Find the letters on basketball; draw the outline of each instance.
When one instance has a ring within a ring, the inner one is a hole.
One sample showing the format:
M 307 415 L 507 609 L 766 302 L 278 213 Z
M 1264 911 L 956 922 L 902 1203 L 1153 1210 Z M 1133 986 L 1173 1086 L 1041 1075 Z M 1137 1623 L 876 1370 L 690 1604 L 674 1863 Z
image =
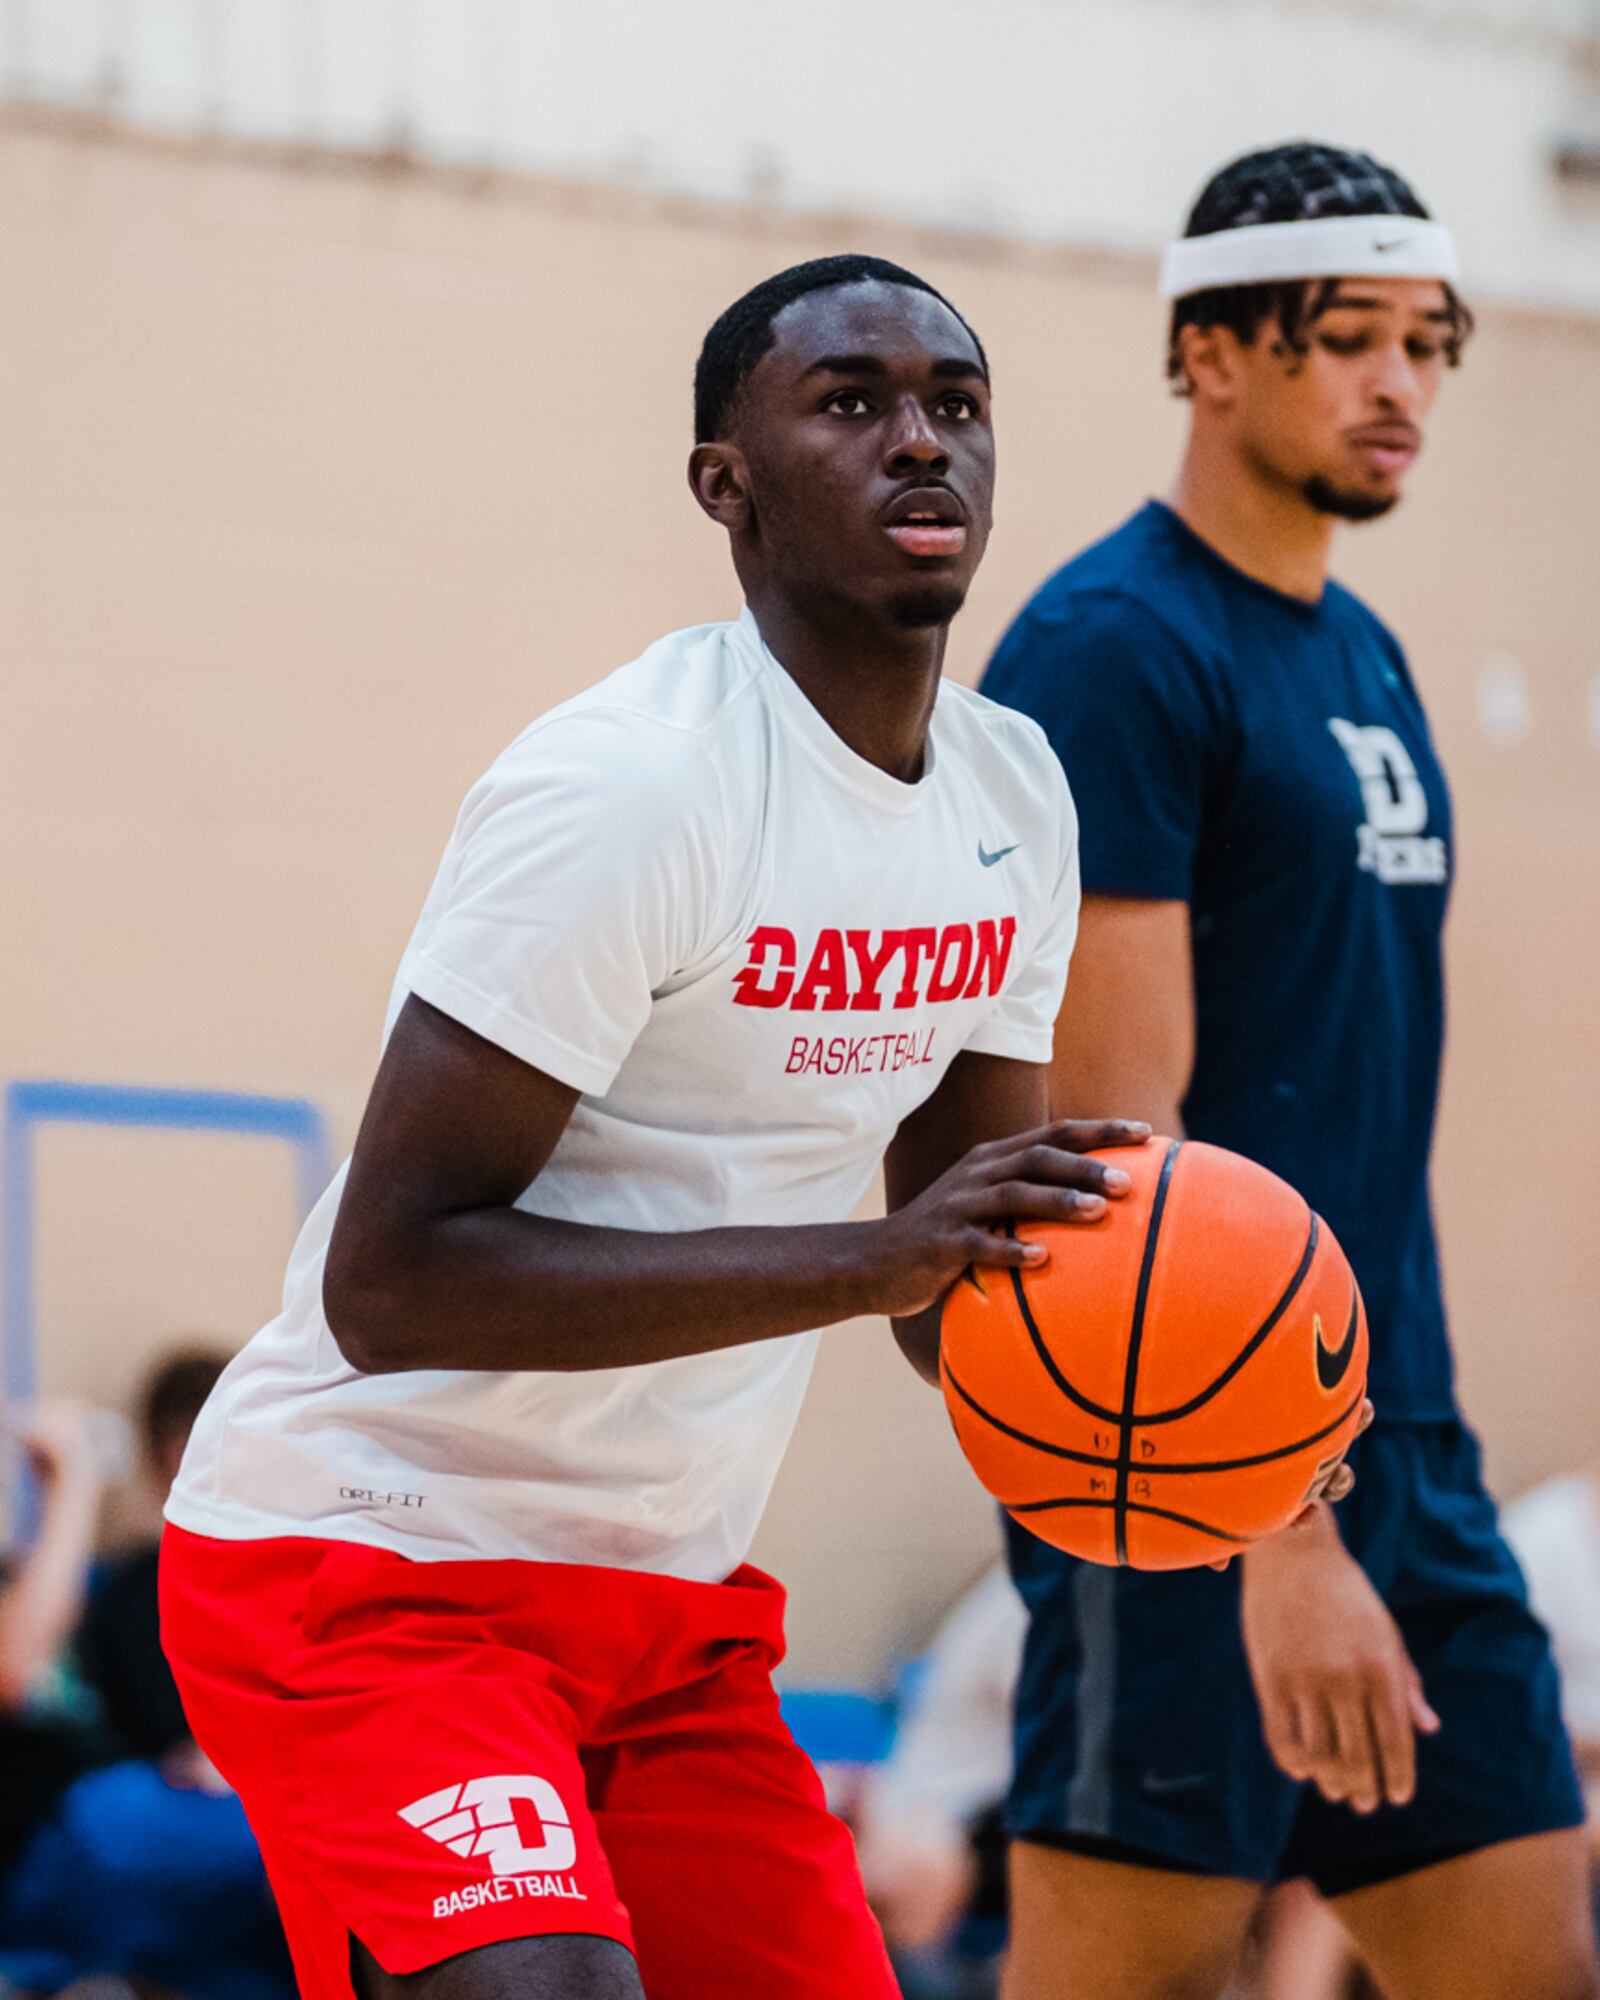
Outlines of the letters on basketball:
M 1133 1177 L 1133 1190 L 1096 1225 L 1023 1225 L 1020 1235 L 1051 1242 L 1052 1257 L 1041 1269 L 985 1272 L 954 1287 L 942 1316 L 942 1375 L 946 1401 L 962 1448 L 982 1483 L 1028 1530 L 1071 1553 L 1101 1563 L 1172 1570 L 1218 1560 L 1287 1525 L 1358 1433 L 1367 1373 L 1367 1328 L 1359 1291 L 1340 1246 L 1299 1195 L 1277 1176 L 1235 1154 L 1197 1142 L 1158 1138 L 1110 1156 Z

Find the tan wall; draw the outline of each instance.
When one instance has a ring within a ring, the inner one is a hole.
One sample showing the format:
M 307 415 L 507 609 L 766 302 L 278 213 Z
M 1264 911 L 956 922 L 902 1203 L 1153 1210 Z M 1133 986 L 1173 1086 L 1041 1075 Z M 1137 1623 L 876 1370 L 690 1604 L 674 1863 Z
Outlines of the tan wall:
M 995 360 L 1002 445 L 1000 529 L 953 654 L 971 676 L 1013 608 L 1049 567 L 1166 481 L 1182 424 L 1160 383 L 1158 315 L 1144 271 L 897 233 L 650 209 L 618 199 L 203 156 L 13 125 L 0 132 L 0 608 L 7 702 L 0 737 L 0 906 L 6 912 L 0 1074 L 239 1088 L 314 1097 L 347 1144 L 372 1070 L 388 980 L 464 787 L 525 719 L 674 627 L 734 609 L 732 571 L 683 486 L 690 368 L 703 326 L 746 283 L 797 257 L 868 244 L 926 269 L 980 325 Z M 1459 792 L 1462 880 L 1453 933 L 1454 1036 L 1437 1186 L 1467 1394 L 1502 1484 L 1517 1484 L 1592 1451 L 1600 1290 L 1588 1224 L 1600 1155 L 1592 997 L 1600 967 L 1600 752 L 1587 719 L 1594 653 L 1598 326 L 1489 314 L 1402 516 L 1349 542 L 1345 569 L 1408 638 Z M 234 1340 L 271 1311 L 294 1212 L 289 1169 L 266 1142 L 71 1131 L 42 1141 L 40 1303 L 46 1385 L 115 1400 L 170 1334 L 211 1328 Z M 810 1675 L 870 1673 L 926 1624 L 994 1544 L 988 1509 L 956 1461 L 939 1411 L 870 1326 L 835 1333 L 758 1552 L 794 1586 L 794 1667 Z M 1523 662 L 1533 723 L 1521 741 L 1491 741 L 1477 722 L 1477 669 L 1497 653 Z

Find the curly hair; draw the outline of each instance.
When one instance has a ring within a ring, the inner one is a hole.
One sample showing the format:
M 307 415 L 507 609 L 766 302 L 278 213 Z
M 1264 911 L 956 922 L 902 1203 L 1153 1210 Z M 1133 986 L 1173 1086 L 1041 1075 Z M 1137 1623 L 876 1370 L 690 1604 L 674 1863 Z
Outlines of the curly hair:
M 1205 185 L 1188 218 L 1183 236 L 1193 238 L 1247 226 L 1335 217 L 1385 214 L 1430 219 L 1427 209 L 1401 175 L 1365 154 L 1300 140 L 1248 154 L 1225 166 Z M 1216 287 L 1175 300 L 1169 330 L 1166 372 L 1180 394 L 1190 393 L 1182 361 L 1180 335 L 1184 326 L 1226 326 L 1248 345 L 1267 321 L 1275 319 L 1285 345 L 1298 356 L 1306 351 L 1312 326 L 1331 301 L 1339 280 L 1321 279 Z M 1473 324 L 1472 313 L 1448 283 L 1444 290 L 1450 318 L 1443 349 L 1449 366 L 1457 366 Z

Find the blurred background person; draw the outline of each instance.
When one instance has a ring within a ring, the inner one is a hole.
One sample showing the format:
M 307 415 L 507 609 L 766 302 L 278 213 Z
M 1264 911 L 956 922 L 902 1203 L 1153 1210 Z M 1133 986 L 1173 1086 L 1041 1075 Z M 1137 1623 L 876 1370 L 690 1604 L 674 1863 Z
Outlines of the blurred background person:
M 29 1548 L 13 1557 L 0 1607 L 0 1956 L 0 1977 L 27 1992 L 51 1993 L 100 1976 L 130 1979 L 194 2000 L 287 2000 L 293 1984 L 256 1844 L 236 1797 L 192 1741 L 159 1643 L 154 1546 L 138 1546 L 94 1568 L 94 1529 L 105 1484 L 107 1413 L 51 1404 L 35 1412 L 22 1432 L 38 1495 L 39 1528 Z M 186 1350 L 157 1365 L 140 1396 L 144 1476 L 164 1497 L 197 1411 L 221 1367 L 218 1356 Z
M 1600 1924 L 1600 1470 L 1594 1466 L 1541 1483 L 1509 1505 L 1502 1516 L 1506 1536 L 1523 1567 L 1533 1609 L 1549 1630 L 1562 1681 L 1563 1707 L 1585 1791 L 1588 1833 L 1597 1920 Z
M 76 1643 L 81 1674 L 99 1697 L 102 1719 L 121 1749 L 130 1755 L 164 1762 L 174 1782 L 194 1782 L 209 1790 L 227 1790 L 193 1742 L 160 1640 L 157 1586 L 159 1534 L 154 1534 L 97 1565 Z M 138 1402 L 142 1480 L 159 1510 L 174 1479 L 193 1423 L 227 1361 L 226 1356 L 203 1348 L 180 1349 L 158 1364 L 144 1385 Z
M 8 1968 L 19 1984 L 32 1969 L 7 1949 L 24 1944 L 8 1891 L 18 1863 L 74 1782 L 110 1759 L 111 1751 L 81 1699 L 75 1698 L 59 1666 L 83 1604 L 102 1485 L 83 1412 L 68 1404 L 48 1404 L 13 1422 L 38 1494 L 39 1526 L 30 1548 L 0 1558 L 0 1974 Z
M 1027 1617 L 1003 1562 L 990 1569 L 948 1612 L 925 1654 L 908 1675 L 896 1733 L 887 1759 L 868 1771 L 860 1800 L 857 1845 L 867 1895 L 880 1922 L 907 2000 L 976 2000 L 995 1991 L 1005 1932 L 1004 1841 L 999 1812 L 1011 1772 L 1011 1706 Z
M 1351 1937 L 1334 1911 L 1310 1882 L 1302 1878 L 1282 1884 L 1268 1893 L 1258 1913 L 1253 1943 L 1254 1984 L 1248 1989 L 1261 2000 L 1376 2000 L 1376 1991 L 1357 1960 Z

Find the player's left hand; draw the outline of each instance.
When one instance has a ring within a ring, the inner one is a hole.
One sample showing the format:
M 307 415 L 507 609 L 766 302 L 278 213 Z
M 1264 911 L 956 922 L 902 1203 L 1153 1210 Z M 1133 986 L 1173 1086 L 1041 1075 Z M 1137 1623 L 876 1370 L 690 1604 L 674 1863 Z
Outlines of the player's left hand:
M 1337 1461 L 1312 1485 L 1303 1508 L 1291 1524 L 1292 1528 L 1301 1529 L 1311 1525 L 1317 1520 L 1322 1507 L 1336 1504 L 1346 1498 L 1355 1487 L 1357 1474 L 1342 1457 Z M 1375 1407 L 1370 1399 L 1364 1399 L 1359 1417 L 1356 1436 L 1362 1436 L 1375 1419 Z
M 1315 1522 L 1322 1507 L 1336 1504 L 1347 1497 L 1356 1484 L 1356 1474 L 1342 1458 L 1331 1466 L 1312 1487 L 1300 1512 L 1290 1524 L 1291 1529 L 1305 1528 Z M 1357 1431 L 1358 1436 L 1366 1431 L 1374 1419 L 1375 1411 L 1372 1401 L 1366 1400 L 1363 1404 Z M 1235 1557 L 1226 1556 L 1209 1563 L 1208 1567 L 1220 1571 L 1228 1570 Z
M 1417 1733 L 1433 1734 L 1440 1726 L 1393 1618 L 1364 1572 L 1345 1548 L 1324 1507 L 1306 1529 L 1271 1538 L 1251 1551 L 1244 1564 L 1241 1606 L 1244 1639 L 1269 1750 L 1288 1776 L 1316 1784 L 1324 1797 L 1366 1814 L 1382 1803 L 1404 1805 L 1415 1794 Z

